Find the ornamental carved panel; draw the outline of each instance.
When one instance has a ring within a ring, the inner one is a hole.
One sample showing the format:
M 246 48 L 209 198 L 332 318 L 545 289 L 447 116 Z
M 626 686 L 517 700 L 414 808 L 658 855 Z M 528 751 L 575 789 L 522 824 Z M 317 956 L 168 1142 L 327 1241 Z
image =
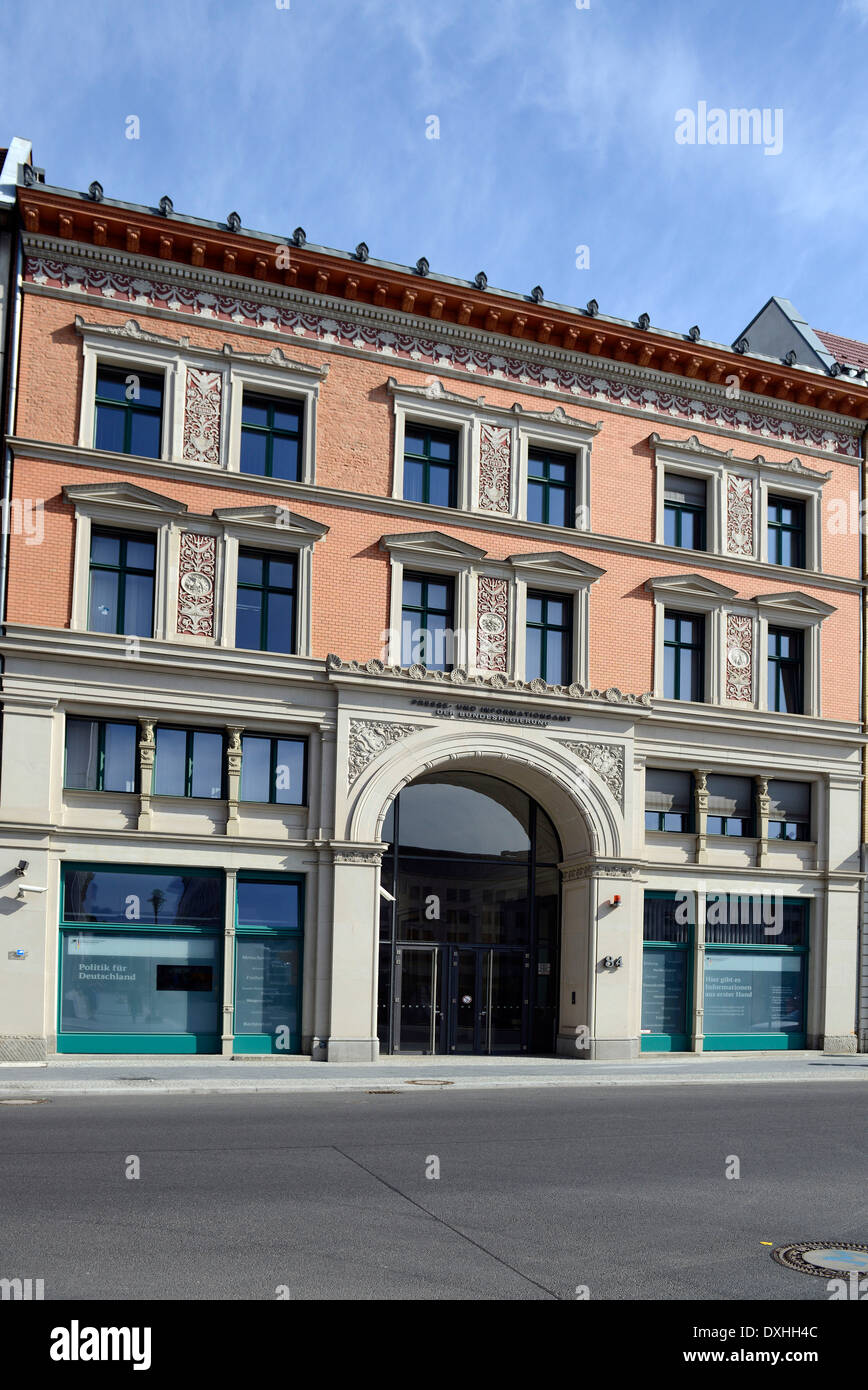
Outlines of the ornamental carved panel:
M 750 617 L 728 613 L 726 629 L 726 699 L 749 703 L 753 703 L 753 621 Z
M 178 607 L 177 630 L 179 634 L 205 636 L 214 636 L 214 617 L 216 558 L 216 536 L 183 531 L 180 540 Z
M 183 459 L 193 462 L 219 464 L 219 450 L 223 378 L 222 373 L 189 367 L 186 374 L 186 388 L 183 445 Z
M 577 758 L 593 769 L 608 788 L 623 811 L 624 807 L 624 783 L 625 761 L 624 747 L 620 745 L 591 742 L 567 742 L 564 746 L 571 750 Z
M 477 665 L 481 670 L 506 673 L 507 667 L 508 597 L 508 580 L 480 575 L 478 582 L 477 601 Z
M 749 556 L 753 554 L 754 519 L 753 512 L 753 487 L 751 479 L 730 473 L 727 478 L 727 526 L 726 549 L 729 554 Z
M 479 504 L 481 509 L 505 513 L 509 511 L 510 499 L 511 455 L 511 432 L 509 428 L 482 423 L 480 437 Z
M 351 720 L 349 734 L 348 767 L 348 785 L 352 786 L 368 765 L 372 761 L 397 741 L 417 731 L 424 726 L 384 721 Z

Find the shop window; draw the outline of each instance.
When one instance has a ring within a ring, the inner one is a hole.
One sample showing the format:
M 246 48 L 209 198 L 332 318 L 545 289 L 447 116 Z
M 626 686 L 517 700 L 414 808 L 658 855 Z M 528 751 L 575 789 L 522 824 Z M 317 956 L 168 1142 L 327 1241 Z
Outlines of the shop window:
M 796 841 L 807 841 L 811 839 L 811 783 L 777 780 L 771 780 L 767 786 L 770 802 L 768 824 L 768 838 Z
M 668 893 L 647 892 L 644 899 L 641 1046 L 643 1051 L 685 1051 L 689 1045 L 690 967 L 691 928 L 683 897 Z
M 701 702 L 704 696 L 705 619 L 703 615 L 678 612 L 668 609 L 664 613 L 664 699 Z
M 296 805 L 303 805 L 305 801 L 305 781 L 306 741 L 302 739 L 289 739 L 244 735 L 242 741 L 241 801 Z
M 163 796 L 209 798 L 221 798 L 223 794 L 224 739 L 222 734 L 211 731 L 158 726 L 155 733 L 156 748 L 154 782 L 154 794 Z
M 708 802 L 707 833 L 713 835 L 748 837 L 754 835 L 754 783 L 751 778 L 722 775 L 710 775 L 708 779 Z
M 152 870 L 140 867 L 69 866 L 65 868 L 63 880 L 63 923 L 105 923 L 131 927 L 137 924 L 168 927 L 223 927 L 223 875 L 200 870 Z
M 240 874 L 237 885 L 237 924 L 235 962 L 235 1004 L 234 1017 L 235 1051 L 242 1054 L 300 1051 L 301 1037 L 303 923 L 302 880 Z
M 251 549 L 240 549 L 238 559 L 235 645 L 239 648 L 282 653 L 294 653 L 296 644 L 297 563 L 294 556 Z
M 645 783 L 645 830 L 665 832 L 689 832 L 693 826 L 693 783 L 691 773 L 647 768 Z
M 809 905 L 803 901 L 761 896 L 708 896 L 707 908 L 704 997 L 705 1050 L 800 1048 L 805 1045 L 805 1017 L 807 993 L 808 927 Z
M 576 480 L 576 461 L 574 455 L 539 449 L 530 449 L 528 453 L 527 520 L 564 527 L 574 527 L 576 518 L 575 484 Z
M 138 727 L 132 723 L 103 720 L 90 720 L 68 717 L 66 723 L 64 786 L 71 789 L 131 793 L 137 789 L 137 761 Z
M 706 550 L 706 541 L 707 484 L 706 479 L 666 472 L 664 476 L 664 544 L 678 548 Z
M 153 535 L 93 528 L 91 534 L 89 608 L 88 628 L 96 632 L 151 637 L 153 632 L 155 563 L 156 543 Z
M 300 476 L 304 408 L 301 402 L 253 394 L 245 391 L 243 395 L 240 452 L 240 470 L 244 473 L 298 482 Z
M 569 684 L 572 679 L 572 643 L 573 611 L 572 600 L 570 596 L 528 590 L 526 604 L 526 637 L 525 680 L 541 679 L 552 685 Z
M 159 459 L 161 452 L 163 393 L 163 378 L 159 375 L 141 373 L 134 369 L 120 369 L 98 366 L 96 380 L 94 445 L 96 449 Z
M 404 500 L 454 508 L 457 504 L 458 454 L 459 435 L 451 431 L 441 431 L 407 422 L 404 435 L 403 492 Z

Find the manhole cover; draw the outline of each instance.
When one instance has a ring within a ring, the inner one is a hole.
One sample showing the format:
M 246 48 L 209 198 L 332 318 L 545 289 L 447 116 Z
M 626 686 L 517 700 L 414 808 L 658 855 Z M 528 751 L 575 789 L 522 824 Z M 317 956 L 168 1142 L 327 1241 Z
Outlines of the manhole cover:
M 785 1267 L 809 1274 L 830 1279 L 846 1272 L 868 1272 L 868 1245 L 811 1241 L 797 1243 L 771 1250 L 772 1259 Z
M 418 1080 L 408 1080 L 404 1084 L 422 1086 L 448 1086 L 454 1084 L 453 1082 L 448 1080 L 428 1079 L 420 1079 Z
M 15 1099 L 4 1099 L 0 1100 L 0 1105 L 35 1105 L 48 1103 L 48 1098 L 17 1098 Z

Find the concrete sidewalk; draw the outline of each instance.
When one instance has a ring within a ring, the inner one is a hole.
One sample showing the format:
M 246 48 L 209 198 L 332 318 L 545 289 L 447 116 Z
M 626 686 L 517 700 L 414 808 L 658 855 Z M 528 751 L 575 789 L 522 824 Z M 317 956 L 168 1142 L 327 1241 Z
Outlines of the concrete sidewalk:
M 151 1056 L 59 1057 L 42 1064 L 0 1064 L 0 1101 L 68 1095 L 125 1094 L 231 1094 L 240 1092 L 301 1093 L 463 1089 L 741 1084 L 792 1082 L 802 1084 L 842 1081 L 868 1083 L 868 1055 L 829 1055 L 815 1052 L 645 1055 L 633 1062 L 597 1062 L 549 1057 L 389 1057 L 372 1064 L 345 1065 L 314 1062 L 308 1057 L 159 1057 Z

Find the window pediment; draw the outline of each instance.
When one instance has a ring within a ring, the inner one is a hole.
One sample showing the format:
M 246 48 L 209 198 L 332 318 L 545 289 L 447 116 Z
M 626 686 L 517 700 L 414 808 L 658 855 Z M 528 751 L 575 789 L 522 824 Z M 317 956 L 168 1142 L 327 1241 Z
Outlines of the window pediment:
M 386 390 L 396 399 L 408 403 L 435 403 L 440 402 L 463 407 L 470 411 L 474 411 L 484 406 L 485 398 L 481 395 L 474 399 L 456 392 L 449 391 L 438 378 L 423 386 L 419 386 L 399 383 L 394 377 L 389 377 Z
M 87 484 L 64 486 L 62 490 L 64 499 L 74 505 L 95 504 L 150 510 L 156 513 L 171 513 L 182 514 L 188 511 L 187 504 L 131 483 L 121 482 L 110 482 L 102 484 Z
M 740 470 L 747 470 L 755 474 L 766 474 L 787 476 L 810 481 L 819 487 L 832 476 L 831 471 L 824 472 L 806 467 L 796 456 L 787 461 L 771 460 L 760 454 L 748 458 L 736 457 L 733 449 L 721 450 L 700 441 L 696 435 L 692 435 L 686 440 L 675 439 L 669 440 L 663 439 L 656 431 L 648 436 L 648 442 L 656 456 L 677 463 L 678 459 L 715 463 L 721 467 L 733 466 Z
M 542 576 L 549 575 L 586 581 L 592 583 L 604 575 L 606 571 L 564 552 L 553 551 L 533 554 L 519 554 L 508 557 L 507 562 L 519 571 Z
M 821 620 L 837 611 L 835 607 L 813 597 L 796 591 L 779 594 L 757 595 L 753 601 L 760 611 L 771 619 L 778 614 L 784 617 L 797 617 Z
M 415 556 L 427 554 L 436 557 L 471 560 L 481 559 L 486 555 L 486 551 L 438 531 L 428 531 L 383 535 L 380 541 L 381 548 L 399 556 L 403 553 Z
M 644 587 L 656 597 L 666 598 L 720 602 L 734 598 L 738 591 L 696 574 L 669 576 L 649 579 Z
M 277 532 L 283 536 L 289 536 L 314 542 L 325 536 L 330 528 L 326 525 L 314 521 L 279 505 L 270 504 L 247 507 L 214 509 L 213 514 L 219 522 Z
M 159 335 L 142 328 L 136 319 L 130 318 L 121 326 L 98 323 L 87 323 L 80 315 L 76 315 L 74 322 L 76 332 L 85 339 L 107 339 L 168 347 L 174 350 L 189 348 L 189 337 L 173 338 Z

